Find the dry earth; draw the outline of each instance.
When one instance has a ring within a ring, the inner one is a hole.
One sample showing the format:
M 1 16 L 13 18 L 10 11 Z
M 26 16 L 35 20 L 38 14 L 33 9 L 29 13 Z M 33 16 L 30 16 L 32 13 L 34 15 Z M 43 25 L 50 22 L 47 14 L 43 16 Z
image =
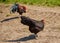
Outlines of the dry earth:
M 19 14 L 18 13 L 12 14 L 14 13 L 10 14 L 9 10 L 11 6 L 12 5 L 8 5 L 0 4 L 0 43 L 60 43 L 60 7 L 47 7 L 39 6 L 25 5 L 27 8 L 27 13 L 26 13 L 22 15 L 27 16 L 33 19 L 40 21 L 42 19 L 44 19 L 45 23 L 45 27 L 43 31 L 39 32 L 38 35 L 37 39 L 33 39 L 35 38 L 33 34 L 32 36 L 32 33 L 29 32 L 28 27 L 29 26 L 26 26 L 20 23 L 21 18 L 20 20 L 20 18 L 15 18 L 13 17 L 19 17 Z M 2 42 L 2 40 L 11 40 L 8 42 Z M 10 19 L 8 18 L 13 18 L 15 19 Z M 8 19 L 9 19 L 9 20 L 5 20 Z M 2 20 L 2 24 L 1 22 Z M 3 21 L 4 20 L 6 21 Z

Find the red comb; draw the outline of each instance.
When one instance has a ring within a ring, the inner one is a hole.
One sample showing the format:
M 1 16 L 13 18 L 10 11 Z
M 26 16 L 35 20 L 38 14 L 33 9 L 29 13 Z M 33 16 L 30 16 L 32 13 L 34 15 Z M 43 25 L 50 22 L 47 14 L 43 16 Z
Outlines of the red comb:
M 21 6 L 24 7 L 22 8 L 26 10 L 26 7 L 25 6 Z
M 44 19 L 40 20 L 44 23 Z

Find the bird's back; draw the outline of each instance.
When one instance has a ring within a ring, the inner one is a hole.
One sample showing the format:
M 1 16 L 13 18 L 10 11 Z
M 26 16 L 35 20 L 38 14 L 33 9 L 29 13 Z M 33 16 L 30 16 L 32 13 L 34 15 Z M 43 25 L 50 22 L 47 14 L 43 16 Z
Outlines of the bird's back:
M 44 26 L 44 22 L 40 21 L 38 21 L 34 24 L 37 26 L 41 28 L 45 27 Z

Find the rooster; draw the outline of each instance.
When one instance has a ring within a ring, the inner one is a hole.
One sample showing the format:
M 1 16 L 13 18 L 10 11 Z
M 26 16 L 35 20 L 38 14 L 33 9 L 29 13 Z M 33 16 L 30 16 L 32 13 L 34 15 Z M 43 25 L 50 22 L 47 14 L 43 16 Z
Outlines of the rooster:
M 16 3 L 11 7 L 10 12 L 10 13 L 13 12 L 13 13 L 17 12 L 21 15 L 24 13 L 26 13 L 26 7 L 24 6 L 22 6 Z
M 35 36 L 39 36 L 36 34 L 44 29 L 44 20 L 38 21 L 35 20 L 28 17 L 22 16 L 21 17 L 21 23 L 25 25 L 29 26 L 29 30 L 30 32 L 35 34 Z

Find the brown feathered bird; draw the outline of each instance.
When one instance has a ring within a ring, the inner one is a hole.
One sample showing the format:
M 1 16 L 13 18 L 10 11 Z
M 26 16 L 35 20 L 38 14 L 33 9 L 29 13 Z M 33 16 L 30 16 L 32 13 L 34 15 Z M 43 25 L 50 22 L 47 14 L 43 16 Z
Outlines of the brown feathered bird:
M 35 34 L 36 37 L 38 35 L 36 34 L 44 29 L 44 20 L 38 21 L 37 21 L 28 17 L 22 16 L 21 17 L 21 23 L 25 25 L 29 26 L 29 30 L 30 32 Z
M 21 15 L 24 13 L 26 13 L 26 7 L 18 4 L 16 3 L 11 7 L 10 12 L 10 13 L 13 12 L 13 13 L 17 12 Z

